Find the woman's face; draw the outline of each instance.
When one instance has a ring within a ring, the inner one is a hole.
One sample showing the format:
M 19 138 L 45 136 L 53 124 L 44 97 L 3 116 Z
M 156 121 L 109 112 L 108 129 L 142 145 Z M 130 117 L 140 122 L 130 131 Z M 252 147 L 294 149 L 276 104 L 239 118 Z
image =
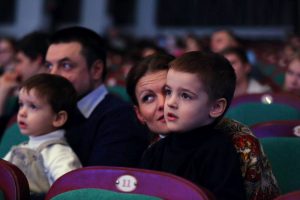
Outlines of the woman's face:
M 136 86 L 135 94 L 137 99 L 138 105 L 134 107 L 138 118 L 142 123 L 146 124 L 151 131 L 155 133 L 163 134 L 168 132 L 168 131 L 164 117 L 164 102 L 165 98 L 164 87 L 166 82 L 167 70 L 160 70 L 162 71 L 152 72 L 148 73 L 141 78 L 138 82 Z

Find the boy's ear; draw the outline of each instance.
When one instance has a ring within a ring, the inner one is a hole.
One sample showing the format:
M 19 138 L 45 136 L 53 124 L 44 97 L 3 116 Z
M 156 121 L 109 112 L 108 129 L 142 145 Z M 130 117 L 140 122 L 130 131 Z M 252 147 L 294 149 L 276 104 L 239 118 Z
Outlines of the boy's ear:
M 211 108 L 210 113 L 209 112 L 210 117 L 215 118 L 216 118 L 222 115 L 224 112 L 226 108 L 227 104 L 227 100 L 225 98 L 221 98 L 215 101 L 214 102 Z
M 59 111 L 56 115 L 52 123 L 53 126 L 57 128 L 61 127 L 66 123 L 68 116 L 67 112 L 65 111 Z
M 136 106 L 134 106 L 134 110 L 139 121 L 143 124 L 145 124 L 145 122 L 144 118 L 141 114 L 138 107 Z

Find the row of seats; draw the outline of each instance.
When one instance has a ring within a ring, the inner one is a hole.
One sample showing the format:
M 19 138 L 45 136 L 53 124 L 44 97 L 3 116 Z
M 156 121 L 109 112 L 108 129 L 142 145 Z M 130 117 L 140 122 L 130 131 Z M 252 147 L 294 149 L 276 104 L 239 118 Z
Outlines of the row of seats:
M 275 120 L 300 120 L 300 97 L 291 94 L 285 93 L 263 93 L 261 94 L 249 94 L 241 96 L 234 98 L 226 114 L 226 117 L 236 120 L 245 124 L 249 126 L 259 123 Z
M 124 200 L 153 200 L 166 199 L 179 200 L 183 199 L 206 200 L 213 200 L 214 198 L 212 194 L 208 191 L 195 185 L 191 182 L 177 176 L 166 173 L 148 170 L 131 168 L 117 167 L 96 166 L 94 167 L 86 167 L 75 170 L 68 173 L 59 178 L 51 187 L 45 198 L 47 200 L 51 199 L 55 200 L 78 199 L 76 200 L 96 199 L 111 200 L 115 199 Z M 3 160 L 0 160 L 0 193 L 0 199 L 11 200 L 30 200 L 29 191 L 29 186 L 24 174 L 15 166 Z
M 215 199 L 211 193 L 203 188 L 201 188 L 182 178 L 166 173 L 149 170 L 119 167 L 94 166 L 96 167 L 86 167 L 75 170 L 68 173 L 59 178 L 51 187 L 49 191 L 46 195 L 46 200 L 62 200 L 75 199 L 79 200 L 94 199 L 113 200 L 111 199 L 128 200 L 154 200 L 165 199 L 180 200 L 184 199 L 203 200 L 213 200 Z M 28 183 L 23 173 L 15 166 L 3 160 L 0 160 L 0 199 L 11 200 L 30 200 Z M 300 199 L 300 190 L 287 193 L 274 200 L 293 200 Z

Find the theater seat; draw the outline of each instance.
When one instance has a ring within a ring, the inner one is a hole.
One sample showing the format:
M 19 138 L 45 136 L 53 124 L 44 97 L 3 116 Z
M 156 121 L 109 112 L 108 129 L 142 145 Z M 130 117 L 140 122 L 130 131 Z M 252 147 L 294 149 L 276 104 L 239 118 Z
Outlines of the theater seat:
M 250 127 L 255 136 L 259 138 L 268 137 L 300 137 L 300 120 L 275 120 L 273 121 L 269 121 L 256 124 Z
M 27 180 L 25 176 L 21 170 L 14 165 L 4 160 L 0 159 L 0 190 L 5 200 L 29 200 L 30 198 L 29 189 L 29 185 Z
M 226 117 L 229 118 L 234 119 L 243 123 L 249 126 L 251 126 L 257 123 L 265 122 L 273 120 L 300 120 L 300 97 L 284 93 L 265 93 L 261 94 L 250 94 L 241 96 L 234 98 L 231 105 L 226 114 Z
M 154 199 L 167 199 L 178 200 L 182 199 L 205 200 L 214 199 L 211 193 L 206 190 L 195 185 L 189 181 L 177 176 L 167 173 L 148 170 L 130 168 L 118 167 L 96 166 L 94 167 L 85 167 L 70 172 L 64 175 L 54 182 L 46 196 L 46 200 L 51 200 L 54 196 L 57 200 L 62 199 L 60 195 L 64 195 L 63 199 L 67 199 L 66 196 L 72 196 L 77 193 L 76 199 L 80 200 L 79 195 L 85 191 L 89 191 L 96 195 L 105 196 L 107 198 L 107 192 L 114 197 L 109 199 L 116 199 L 116 195 L 121 195 L 117 199 L 128 199 L 130 193 L 132 198 L 136 195 L 140 195 L 139 198 Z M 64 194 L 69 191 L 71 193 Z M 86 189 L 83 192 L 82 189 Z
M 267 138 L 261 138 L 259 139 L 270 162 L 272 167 L 273 173 L 277 180 L 280 189 L 282 194 L 285 194 L 296 190 L 300 190 L 300 149 L 300 138 L 284 137 L 269 137 Z
M 288 193 L 284 195 L 282 195 L 278 197 L 275 199 L 273 200 L 299 200 L 300 198 L 300 190 L 298 191 L 296 191 Z

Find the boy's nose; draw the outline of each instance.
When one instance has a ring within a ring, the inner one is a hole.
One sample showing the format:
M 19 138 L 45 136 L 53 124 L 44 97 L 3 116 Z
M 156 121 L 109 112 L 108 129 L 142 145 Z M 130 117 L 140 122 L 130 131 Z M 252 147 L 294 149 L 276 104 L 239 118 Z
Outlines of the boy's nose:
M 168 107 L 176 109 L 177 107 L 178 109 L 178 105 L 177 100 L 175 95 L 171 96 L 169 96 L 166 98 L 166 102 L 168 106 Z
M 18 115 L 22 117 L 25 117 L 26 115 L 26 110 L 23 106 L 23 108 L 20 108 L 18 112 Z

